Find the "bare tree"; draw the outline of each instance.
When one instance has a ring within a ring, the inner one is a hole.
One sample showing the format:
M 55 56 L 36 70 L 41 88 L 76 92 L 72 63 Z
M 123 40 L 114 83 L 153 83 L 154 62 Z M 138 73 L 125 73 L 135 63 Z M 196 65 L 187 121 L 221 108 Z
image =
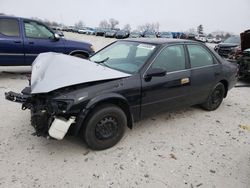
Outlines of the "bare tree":
M 125 24 L 127 25 L 124 25 L 123 29 L 129 31 L 131 30 L 131 28 L 130 24 Z
M 107 29 L 111 27 L 107 20 L 102 20 L 99 25 L 100 28 Z
M 118 24 L 119 26 L 119 21 L 113 18 L 110 18 L 109 21 L 111 30 L 112 29 L 114 29 Z
M 79 20 L 81 21 L 77 21 L 79 22 L 75 23 L 75 27 L 78 28 L 82 28 L 86 25 L 82 22 L 84 21 Z
M 138 30 L 142 32 L 148 31 L 152 32 L 156 32 L 160 30 L 159 29 L 160 26 L 158 22 L 154 23 L 147 23 L 143 25 L 138 26 Z

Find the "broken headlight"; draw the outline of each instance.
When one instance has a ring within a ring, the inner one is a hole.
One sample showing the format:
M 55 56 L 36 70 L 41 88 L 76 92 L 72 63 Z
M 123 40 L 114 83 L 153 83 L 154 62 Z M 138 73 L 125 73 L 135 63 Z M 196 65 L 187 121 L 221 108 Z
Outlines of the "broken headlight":
M 72 105 L 73 105 L 74 101 L 75 100 L 66 99 L 64 100 L 55 100 L 52 102 L 52 106 L 54 107 L 55 112 L 60 113 L 64 113 L 69 110 Z

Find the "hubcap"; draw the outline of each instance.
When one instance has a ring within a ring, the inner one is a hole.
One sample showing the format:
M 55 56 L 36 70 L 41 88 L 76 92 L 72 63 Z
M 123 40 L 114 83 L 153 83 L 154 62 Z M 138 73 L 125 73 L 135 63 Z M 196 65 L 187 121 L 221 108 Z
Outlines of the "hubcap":
M 214 105 L 218 105 L 221 101 L 221 100 L 223 97 L 223 93 L 221 89 L 220 88 L 216 88 L 213 93 L 211 98 L 212 100 L 212 104 Z
M 117 119 L 111 116 L 106 116 L 108 117 L 105 117 L 96 124 L 95 131 L 96 138 L 100 140 L 105 140 L 109 139 L 113 137 L 117 134 L 118 130 L 118 124 Z

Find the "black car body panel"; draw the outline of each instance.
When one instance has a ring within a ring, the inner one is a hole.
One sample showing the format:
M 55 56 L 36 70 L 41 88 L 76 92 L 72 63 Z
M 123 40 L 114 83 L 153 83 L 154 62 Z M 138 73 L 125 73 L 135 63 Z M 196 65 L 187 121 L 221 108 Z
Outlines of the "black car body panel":
M 143 39 L 129 39 L 118 41 L 98 52 L 97 54 L 117 44 L 132 44 L 141 50 L 151 50 L 151 53 L 140 68 L 129 76 L 105 80 L 98 80 L 91 82 L 74 84 L 56 89 L 46 93 L 33 93 L 27 89 L 23 90 L 21 100 L 16 102 L 21 102 L 23 109 L 30 108 L 32 113 L 32 123 L 36 130 L 38 135 L 48 135 L 48 131 L 55 117 L 62 117 L 66 120 L 73 116 L 77 119 L 70 128 L 74 134 L 78 134 L 80 129 L 84 125 L 89 113 L 97 106 L 104 103 L 111 103 L 120 107 L 126 114 L 128 121 L 128 125 L 131 129 L 134 122 L 155 113 L 180 107 L 181 106 L 188 106 L 203 103 L 208 97 L 215 84 L 221 81 L 225 86 L 226 90 L 230 89 L 235 85 L 237 78 L 237 67 L 222 59 L 202 43 L 187 40 L 165 39 L 151 39 L 145 38 Z M 180 46 L 184 51 L 184 60 L 185 66 L 184 70 L 167 72 L 157 76 L 147 76 L 159 55 L 165 49 L 176 45 Z M 212 56 L 213 65 L 204 66 L 193 68 L 190 65 L 190 53 L 187 47 L 189 45 L 194 45 L 200 47 Z M 5 99 L 15 101 L 15 94 L 8 92 Z M 96 72 L 92 74 L 101 74 L 101 72 Z M 19 100 L 21 95 L 16 95 Z
M 239 66 L 239 76 L 243 78 L 249 78 L 250 76 L 250 48 L 248 49 L 244 51 L 243 51 L 242 55 L 237 61 L 237 62 Z
M 231 57 L 229 56 L 231 55 L 237 51 L 240 46 L 240 37 L 238 36 L 232 36 L 225 41 L 221 43 L 216 46 L 215 47 L 215 51 L 221 56 L 227 58 Z M 230 42 L 227 42 L 228 41 Z
M 239 66 L 239 76 L 242 78 L 249 78 L 250 76 L 250 30 L 246 30 L 240 34 L 241 40 L 241 51 L 238 53 L 234 54 L 234 56 L 233 56 Z

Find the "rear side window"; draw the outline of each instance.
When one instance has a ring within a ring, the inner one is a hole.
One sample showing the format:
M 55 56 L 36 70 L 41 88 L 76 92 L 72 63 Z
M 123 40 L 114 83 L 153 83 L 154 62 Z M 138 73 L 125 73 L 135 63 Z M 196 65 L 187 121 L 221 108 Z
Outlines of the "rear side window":
M 203 47 L 199 45 L 187 45 L 190 59 L 191 67 L 192 68 L 206 66 L 215 64 L 214 63 L 213 56 Z
M 152 66 L 152 68 L 160 68 L 166 70 L 167 72 L 171 72 L 180 70 L 184 70 L 186 66 L 185 65 L 185 56 L 184 49 L 182 45 L 173 45 L 175 46 L 171 46 L 167 47 L 160 52 Z
M 0 20 L 0 34 L 11 37 L 19 37 L 19 27 L 18 20 L 14 19 L 7 19 L 3 18 L 1 19 Z

